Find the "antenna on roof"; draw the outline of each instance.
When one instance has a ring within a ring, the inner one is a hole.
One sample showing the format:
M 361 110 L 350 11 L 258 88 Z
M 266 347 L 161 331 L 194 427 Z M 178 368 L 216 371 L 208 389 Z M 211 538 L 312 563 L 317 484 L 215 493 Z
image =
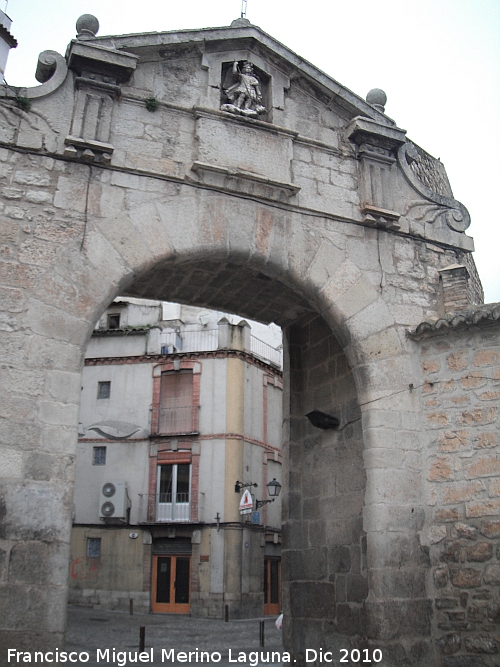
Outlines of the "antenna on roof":
M 242 0 L 241 11 L 241 18 L 246 18 L 247 2 L 247 0 Z

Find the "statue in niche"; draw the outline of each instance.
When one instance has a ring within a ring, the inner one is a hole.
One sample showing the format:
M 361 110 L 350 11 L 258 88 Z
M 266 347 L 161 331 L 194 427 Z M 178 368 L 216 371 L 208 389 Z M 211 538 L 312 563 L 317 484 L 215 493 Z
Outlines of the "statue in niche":
M 223 86 L 223 90 L 229 102 L 221 105 L 221 110 L 254 118 L 267 111 L 265 107 L 262 103 L 263 98 L 260 81 L 256 76 L 253 69 L 253 64 L 245 60 L 240 71 L 239 62 L 235 61 L 231 70 L 226 77 Z

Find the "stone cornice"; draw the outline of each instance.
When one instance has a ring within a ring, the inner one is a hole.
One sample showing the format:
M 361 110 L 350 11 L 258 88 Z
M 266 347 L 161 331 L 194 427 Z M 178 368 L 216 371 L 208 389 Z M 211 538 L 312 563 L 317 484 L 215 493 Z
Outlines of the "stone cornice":
M 281 378 L 283 373 L 276 366 L 263 362 L 252 354 L 248 352 L 233 350 L 215 350 L 211 351 L 189 352 L 184 353 L 180 352 L 168 355 L 147 355 L 116 357 L 101 357 L 85 358 L 84 366 L 122 365 L 163 363 L 169 361 L 180 358 L 184 360 L 199 359 L 210 359 L 239 358 Z

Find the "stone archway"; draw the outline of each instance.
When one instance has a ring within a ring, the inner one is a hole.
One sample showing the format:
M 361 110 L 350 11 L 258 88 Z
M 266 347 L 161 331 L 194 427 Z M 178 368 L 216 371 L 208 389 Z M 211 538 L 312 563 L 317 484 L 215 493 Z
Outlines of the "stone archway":
M 284 486 L 287 492 L 285 499 L 283 572 L 285 624 L 288 646 L 300 660 L 309 644 L 311 632 L 321 627 L 323 648 L 335 648 L 339 645 L 365 646 L 367 631 L 364 617 L 368 592 L 368 569 L 366 531 L 363 526 L 363 511 L 366 488 L 360 406 L 354 376 L 342 347 L 324 319 L 292 285 L 280 281 L 278 267 L 268 266 L 250 257 L 242 264 L 242 257 L 223 257 L 220 250 L 215 256 L 164 259 L 138 275 L 126 290 L 127 296 L 165 298 L 216 309 L 235 311 L 246 317 L 279 322 L 284 328 L 286 356 L 285 373 Z M 311 425 L 304 416 L 314 408 L 335 413 L 341 423 L 335 431 L 321 431 Z
M 336 245 L 309 236 L 299 216 L 286 216 L 250 202 L 242 203 L 202 191 L 194 193 L 196 201 L 180 197 L 155 202 L 103 221 L 95 218 L 82 239 L 59 252 L 57 264 L 34 289 L 25 318 L 31 332 L 32 373 L 44 378 L 48 390 L 37 397 L 39 421 L 46 447 L 32 454 L 34 478 L 14 487 L 6 505 L 12 519 L 4 524 L 21 540 L 12 550 L 11 560 L 19 576 L 29 572 L 31 591 L 49 579 L 55 583 L 39 593 L 59 605 L 60 624 L 64 622 L 65 576 L 61 564 L 67 549 L 67 520 L 71 506 L 71 480 L 46 474 L 56 456 L 46 439 L 51 437 L 60 449 L 56 457 L 69 462 L 73 456 L 78 404 L 81 352 L 102 309 L 117 294 L 177 299 L 189 303 L 232 310 L 251 317 L 283 324 L 288 335 L 292 361 L 287 373 L 290 405 L 289 497 L 287 502 L 285 576 L 289 578 L 293 601 L 284 602 L 292 614 L 285 631 L 298 657 L 315 637 L 321 637 L 322 645 L 334 647 L 346 640 L 359 644 L 371 634 L 379 642 L 383 639 L 374 627 L 388 602 L 384 584 L 377 581 L 379 601 L 371 602 L 376 612 L 370 616 L 368 603 L 370 556 L 377 558 L 379 535 L 384 535 L 384 554 L 391 547 L 385 527 L 398 515 L 397 540 L 415 540 L 415 518 L 419 515 L 418 476 L 400 469 L 399 487 L 386 487 L 387 463 L 382 470 L 375 457 L 381 446 L 378 428 L 361 429 L 361 406 L 394 410 L 394 394 L 406 387 L 407 361 L 394 321 L 387 327 L 387 307 L 353 261 Z M 366 295 L 357 305 L 368 330 L 364 337 L 350 327 L 356 320 L 356 306 L 350 298 L 351 318 L 340 319 L 341 300 L 328 300 L 328 289 L 342 290 L 340 276 L 350 275 L 350 290 Z M 307 426 L 304 414 L 312 408 L 332 410 L 342 417 L 341 431 L 322 434 Z M 50 631 L 32 636 L 34 644 L 58 642 L 59 633 Z M 408 599 L 404 603 L 410 610 L 407 623 L 414 624 L 415 614 L 427 602 Z M 234 229 L 245 228 L 237 252 L 227 248 Z M 385 457 L 388 449 L 388 427 L 380 432 Z M 370 232 L 361 242 L 377 247 L 376 233 Z M 419 558 L 418 541 L 407 568 L 413 569 Z M 39 508 L 35 527 L 29 507 L 32 501 Z M 189 241 L 180 230 L 184 224 L 192 224 Z M 382 399 L 387 392 L 381 373 L 392 388 L 390 399 Z M 337 271 L 330 275 L 332 256 L 337 258 Z M 43 559 L 43 570 L 26 566 Z M 362 419 L 378 419 L 373 408 Z M 322 481 L 313 488 L 310 482 L 317 474 Z M 377 563 L 375 576 L 385 571 L 382 563 Z M 401 616 L 401 601 L 395 601 L 396 613 Z M 408 489 L 413 494 L 408 508 Z M 399 400 L 397 418 L 402 420 Z M 28 628 L 35 618 L 27 616 Z M 399 390 L 393 390 L 399 376 Z
M 92 31 L 73 42 L 66 59 L 46 53 L 40 76 L 46 82 L 26 94 L 33 102 L 31 115 L 18 109 L 14 98 L 4 95 L 0 125 L 6 258 L 0 265 L 1 288 L 6 307 L 2 388 L 1 537 L 6 564 L 0 582 L 2 593 L 2 646 L 44 650 L 63 641 L 71 495 L 82 358 L 95 321 L 116 295 L 146 296 L 214 307 L 285 326 L 289 345 L 289 492 L 285 508 L 286 566 L 290 594 L 284 636 L 299 661 L 309 646 L 338 650 L 341 642 L 384 649 L 390 664 L 400 665 L 403 658 L 423 667 L 433 658 L 427 553 L 421 531 L 428 523 L 422 461 L 425 438 L 420 394 L 413 390 L 422 378 L 417 344 L 406 331 L 443 307 L 439 270 L 466 259 L 472 249 L 466 209 L 452 198 L 442 165 L 409 141 L 380 108 L 357 97 L 256 28 L 245 23 L 222 29 L 98 39 Z M 252 59 L 266 86 L 267 117 L 241 117 L 221 107 L 221 76 L 231 63 Z M 319 435 L 308 427 L 303 414 L 335 404 L 341 415 L 341 430 Z M 156 112 L 147 108 L 159 80 Z M 194 83 L 179 88 L 180 74 Z

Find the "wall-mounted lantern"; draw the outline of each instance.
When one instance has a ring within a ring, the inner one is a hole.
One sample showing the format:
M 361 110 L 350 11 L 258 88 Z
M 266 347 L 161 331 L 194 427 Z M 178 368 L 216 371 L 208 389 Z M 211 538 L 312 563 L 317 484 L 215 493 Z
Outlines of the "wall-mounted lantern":
M 275 478 L 267 484 L 268 494 L 271 498 L 267 500 L 256 500 L 256 508 L 257 510 L 261 507 L 269 503 L 274 502 L 276 498 L 280 495 L 280 493 L 282 486 Z

